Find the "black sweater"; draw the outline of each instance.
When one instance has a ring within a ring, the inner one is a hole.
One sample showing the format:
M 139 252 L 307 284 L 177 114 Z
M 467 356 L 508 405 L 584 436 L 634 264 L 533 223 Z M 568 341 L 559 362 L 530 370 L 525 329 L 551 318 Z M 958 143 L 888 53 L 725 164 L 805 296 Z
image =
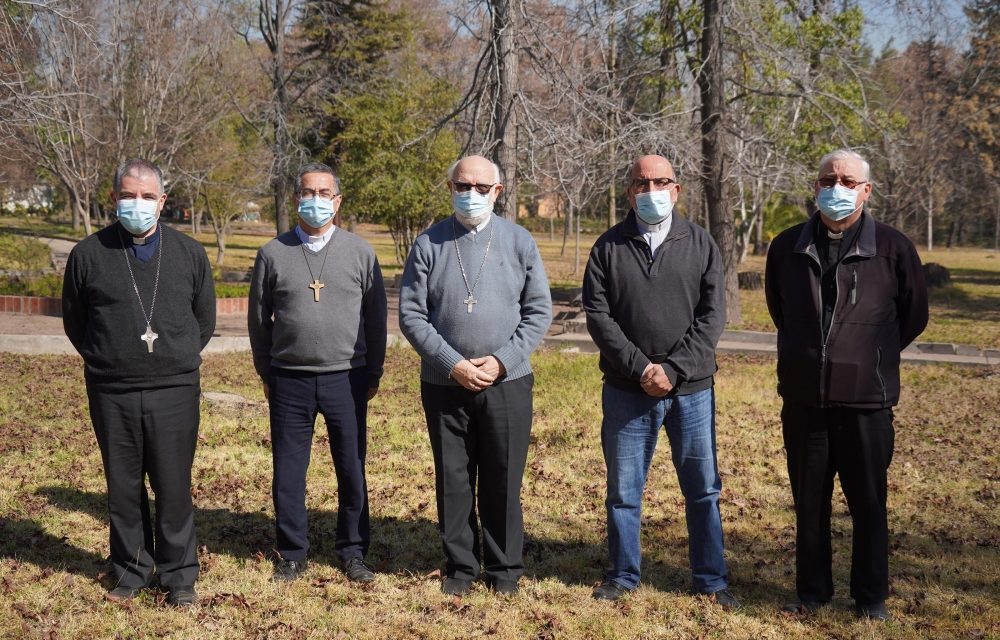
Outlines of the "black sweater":
M 194 384 L 199 381 L 200 353 L 214 332 L 216 304 L 211 268 L 205 251 L 200 244 L 182 233 L 161 225 L 160 254 L 144 263 L 136 259 L 132 251 L 122 251 L 131 239 L 119 224 L 115 223 L 86 238 L 73 248 L 69 258 L 63 283 L 63 320 L 65 332 L 85 362 L 85 374 L 88 382 L 106 390 L 139 389 Z M 149 314 L 158 260 L 162 260 L 158 289 L 152 319 L 152 330 L 158 334 L 151 354 L 140 336 L 146 331 L 146 323 L 129 274 L 126 258 L 131 266 L 145 309 Z
M 586 312 L 588 329 L 600 351 L 600 367 L 608 384 L 641 393 L 640 379 L 649 362 L 661 364 L 679 396 L 711 387 L 716 369 L 715 348 L 725 326 L 725 304 L 722 260 L 717 246 L 707 231 L 683 218 L 674 216 L 669 232 L 653 258 L 648 244 L 640 234 L 633 211 L 623 221 L 611 228 L 598 239 L 591 252 L 583 282 L 583 307 Z

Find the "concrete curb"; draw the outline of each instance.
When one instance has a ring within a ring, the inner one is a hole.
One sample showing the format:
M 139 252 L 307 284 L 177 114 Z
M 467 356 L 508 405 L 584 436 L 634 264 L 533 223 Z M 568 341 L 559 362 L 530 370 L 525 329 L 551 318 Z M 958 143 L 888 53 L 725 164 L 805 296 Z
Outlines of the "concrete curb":
M 940 349 L 924 350 L 918 345 L 905 350 L 901 355 L 902 362 L 917 364 L 954 364 L 970 366 L 1000 366 L 1000 350 L 990 349 L 973 354 Z M 77 355 L 68 338 L 62 335 L 22 335 L 6 334 L 0 336 L 0 352 L 29 355 Z M 751 332 L 725 332 L 717 348 L 718 353 L 733 353 L 758 354 L 774 356 L 777 352 L 774 334 Z M 587 334 L 563 334 L 554 336 L 548 336 L 542 341 L 545 347 L 570 353 L 597 353 L 597 347 Z M 238 352 L 248 352 L 250 348 L 249 338 L 245 336 L 214 336 L 202 353 L 207 354 Z M 387 343 L 390 347 L 398 345 L 409 347 L 405 339 L 399 334 L 389 334 Z

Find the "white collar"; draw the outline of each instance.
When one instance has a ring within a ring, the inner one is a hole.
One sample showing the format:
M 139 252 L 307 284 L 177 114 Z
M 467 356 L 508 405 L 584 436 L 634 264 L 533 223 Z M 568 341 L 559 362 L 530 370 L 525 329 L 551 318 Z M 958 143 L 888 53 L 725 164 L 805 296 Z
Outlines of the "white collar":
M 651 233 L 655 234 L 659 232 L 668 232 L 671 226 L 672 218 L 672 214 L 667 216 L 664 220 L 656 224 L 648 224 L 636 215 L 636 222 L 640 233 Z
M 298 223 L 295 227 L 295 232 L 297 236 L 306 248 L 314 251 L 318 251 L 324 247 L 329 241 L 336 229 L 336 225 L 332 225 L 326 232 L 318 236 L 310 236 Z
M 463 216 L 456 214 L 453 215 L 459 222 L 464 227 L 472 233 L 477 233 L 483 231 L 494 216 L 493 212 L 489 214 L 485 215 L 483 220 L 477 224 L 473 226 L 469 220 Z

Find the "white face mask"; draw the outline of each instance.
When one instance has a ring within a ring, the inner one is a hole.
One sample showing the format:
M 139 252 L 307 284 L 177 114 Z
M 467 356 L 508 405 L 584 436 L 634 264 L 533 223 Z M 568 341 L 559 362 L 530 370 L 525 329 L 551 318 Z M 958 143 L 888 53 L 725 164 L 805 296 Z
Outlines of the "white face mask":
M 481 194 L 474 189 L 470 189 L 464 192 L 454 191 L 452 195 L 453 208 L 456 213 L 466 219 L 479 219 L 492 212 L 493 208 L 489 193 L 485 194 Z
M 648 224 L 653 225 L 658 224 L 663 221 L 671 215 L 673 204 L 670 190 L 653 191 L 638 193 L 635 195 L 636 213 L 639 218 Z

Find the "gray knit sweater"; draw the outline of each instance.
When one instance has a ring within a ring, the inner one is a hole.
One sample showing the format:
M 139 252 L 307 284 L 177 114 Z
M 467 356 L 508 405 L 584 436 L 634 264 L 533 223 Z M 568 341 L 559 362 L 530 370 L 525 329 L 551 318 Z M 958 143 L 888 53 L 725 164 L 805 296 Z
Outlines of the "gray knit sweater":
M 400 329 L 422 358 L 421 379 L 431 384 L 456 385 L 449 375 L 455 365 L 463 359 L 494 355 L 504 366 L 507 375 L 498 382 L 516 379 L 531 373 L 529 355 L 539 345 L 551 322 L 551 298 L 545 271 L 534 240 L 527 230 L 496 216 L 485 229 L 474 234 L 450 217 L 431 227 L 417 238 L 406 261 L 401 287 L 399 309 Z M 474 283 L 482 263 L 482 275 L 473 295 L 477 301 L 470 314 L 464 301 L 469 295 L 462 275 L 456 250 L 456 237 L 470 287 Z M 493 239 L 484 265 L 483 259 L 492 229 Z
M 316 253 L 304 248 L 294 230 L 285 233 L 267 243 L 258 253 L 253 271 L 248 314 L 248 327 L 255 368 L 266 383 L 271 367 L 319 373 L 325 373 L 364 367 L 368 370 L 370 386 L 377 387 L 383 371 L 386 343 L 387 302 L 381 272 L 373 248 L 361 237 L 338 228 L 325 247 Z M 313 290 L 309 286 L 315 276 L 325 285 L 320 291 L 320 301 L 315 303 Z

